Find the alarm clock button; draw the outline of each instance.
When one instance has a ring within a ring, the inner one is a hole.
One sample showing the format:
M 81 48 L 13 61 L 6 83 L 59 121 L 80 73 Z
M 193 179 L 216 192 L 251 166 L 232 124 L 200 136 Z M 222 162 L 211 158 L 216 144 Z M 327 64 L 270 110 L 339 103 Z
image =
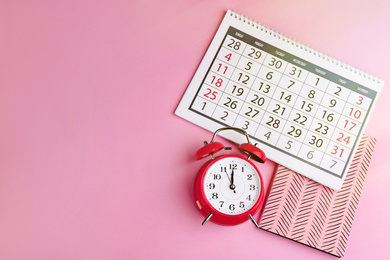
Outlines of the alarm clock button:
M 258 162 L 263 163 L 265 162 L 266 158 L 265 154 L 262 150 L 255 146 L 249 143 L 243 143 L 238 147 L 239 151 L 249 156 L 250 154 L 251 158 Z
M 213 142 L 213 143 L 208 144 L 201 148 L 196 152 L 196 159 L 198 160 L 203 158 L 211 154 L 211 153 L 215 153 L 219 151 L 224 148 L 224 145 L 221 143 L 217 142 Z

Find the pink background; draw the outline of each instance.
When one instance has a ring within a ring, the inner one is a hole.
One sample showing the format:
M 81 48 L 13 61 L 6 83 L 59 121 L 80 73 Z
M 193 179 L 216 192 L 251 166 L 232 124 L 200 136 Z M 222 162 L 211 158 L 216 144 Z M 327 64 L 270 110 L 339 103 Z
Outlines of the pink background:
M 196 162 L 193 156 L 204 140 L 212 138 L 210 133 L 178 117 L 173 114 L 227 9 L 235 10 L 331 56 L 382 78 L 389 83 L 390 53 L 390 1 L 281 1 L 151 1 L 0 1 L 0 259 L 272 259 L 336 259 L 329 255 L 257 229 L 249 222 L 233 227 L 226 227 L 209 223 L 202 228 L 203 218 L 192 201 L 192 183 L 197 170 L 204 162 Z M 378 142 L 349 239 L 345 259 L 389 259 L 390 207 L 390 170 L 389 149 L 390 145 L 389 88 L 385 85 L 365 133 L 377 138 Z M 260 168 L 267 184 L 275 164 L 269 161 Z

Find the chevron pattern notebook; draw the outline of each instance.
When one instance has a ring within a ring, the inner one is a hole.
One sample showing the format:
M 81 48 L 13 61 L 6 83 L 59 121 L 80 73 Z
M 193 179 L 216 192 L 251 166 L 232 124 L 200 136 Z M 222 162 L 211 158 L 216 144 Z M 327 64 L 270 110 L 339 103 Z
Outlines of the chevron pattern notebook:
M 279 166 L 275 174 L 272 186 L 260 220 L 260 228 L 273 233 L 338 257 L 343 257 L 346 249 L 348 239 L 361 194 L 376 141 L 376 139 L 367 136 L 363 136 L 354 157 L 344 183 L 340 190 L 336 191 L 324 186 L 293 171 L 283 166 Z

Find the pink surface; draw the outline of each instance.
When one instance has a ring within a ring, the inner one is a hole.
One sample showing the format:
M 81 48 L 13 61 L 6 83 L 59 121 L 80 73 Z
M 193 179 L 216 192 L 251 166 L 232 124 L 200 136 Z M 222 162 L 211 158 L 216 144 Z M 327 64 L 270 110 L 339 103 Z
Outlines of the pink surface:
M 227 9 L 235 10 L 327 54 L 382 78 L 387 81 L 365 133 L 377 138 L 377 143 L 348 243 L 345 259 L 389 259 L 390 207 L 388 198 L 390 194 L 390 163 L 388 156 L 390 122 L 387 115 L 390 93 L 388 89 L 390 61 L 389 46 L 390 2 L 378 1 L 156 1 L 145 1 L 4 1 L 0 3 L 0 245 L 0 259 L 271 259 L 334 259 L 334 257 L 257 229 L 249 222 L 231 228 L 209 223 L 202 228 L 203 216 L 198 212 L 192 200 L 192 183 L 198 168 L 205 162 L 196 162 L 193 156 L 203 141 L 211 137 L 210 133 L 174 115 L 174 111 L 221 21 Z M 271 161 L 259 169 L 268 184 L 274 166 Z

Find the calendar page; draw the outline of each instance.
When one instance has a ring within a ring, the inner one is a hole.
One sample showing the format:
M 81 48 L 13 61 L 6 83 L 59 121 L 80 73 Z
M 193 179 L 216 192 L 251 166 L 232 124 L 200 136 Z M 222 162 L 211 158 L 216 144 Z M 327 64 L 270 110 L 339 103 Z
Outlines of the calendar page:
M 221 127 L 232 126 L 246 130 L 252 142 L 265 152 L 267 158 L 274 161 L 335 190 L 340 189 L 353 156 L 383 84 L 382 80 L 362 72 L 283 36 L 230 10 L 226 14 L 213 40 L 175 112 L 179 116 L 213 132 Z M 235 142 L 243 142 L 236 134 L 226 131 L 221 135 Z

